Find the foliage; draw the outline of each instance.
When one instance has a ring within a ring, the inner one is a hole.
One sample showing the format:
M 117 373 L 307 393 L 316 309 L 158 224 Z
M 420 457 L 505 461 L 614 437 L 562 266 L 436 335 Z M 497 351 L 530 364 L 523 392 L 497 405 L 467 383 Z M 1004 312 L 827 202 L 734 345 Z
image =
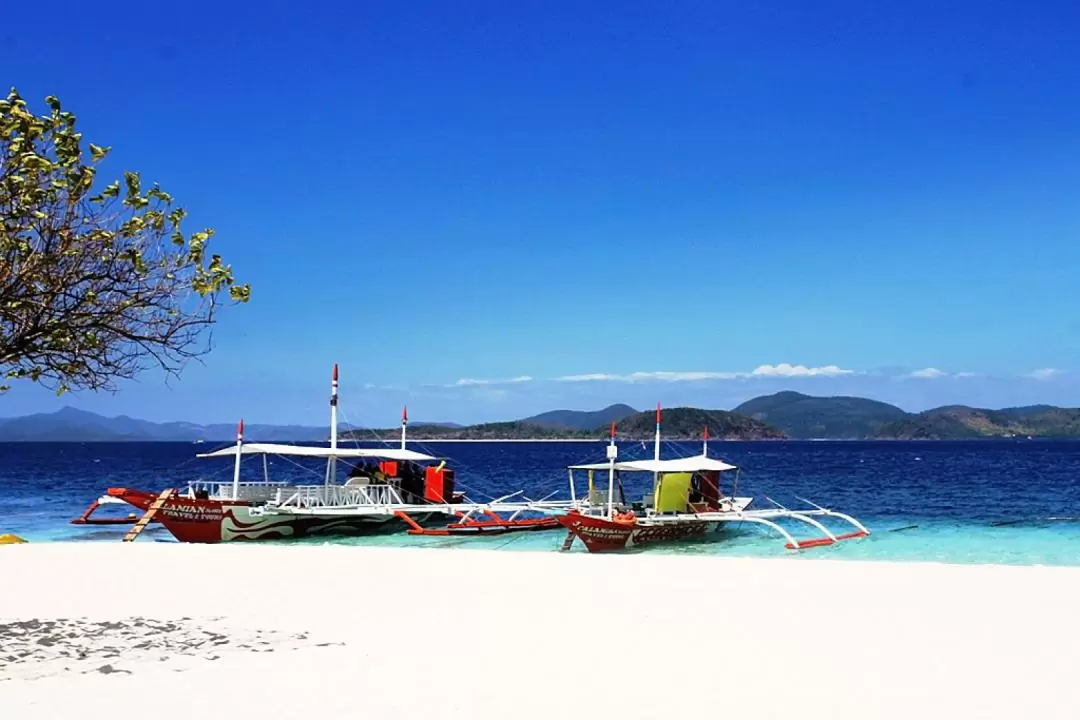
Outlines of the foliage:
M 69 389 L 112 389 L 116 380 L 130 378 L 149 365 L 175 375 L 186 361 L 207 353 L 219 298 L 226 290 L 233 301 L 247 302 L 251 287 L 236 283 L 230 266 L 206 250 L 214 231 L 209 228 L 187 234 L 180 228 L 187 212 L 156 184 L 146 189 L 138 173 L 129 171 L 95 193 L 99 166 L 111 149 L 88 143 L 88 157 L 74 116 L 54 97 L 45 98 L 49 113 L 39 116 L 32 114 L 14 88 L 0 103 L 0 370 L 7 380 L 26 378 L 63 392 Z

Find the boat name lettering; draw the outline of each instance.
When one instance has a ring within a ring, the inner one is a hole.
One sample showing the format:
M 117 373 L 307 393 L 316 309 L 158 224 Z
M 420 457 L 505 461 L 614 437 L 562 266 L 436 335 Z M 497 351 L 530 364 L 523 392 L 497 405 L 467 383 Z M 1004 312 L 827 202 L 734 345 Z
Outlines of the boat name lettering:
M 577 529 L 581 533 L 589 535 L 602 536 L 620 536 L 628 534 L 630 531 L 629 529 L 615 528 L 604 528 L 579 526 Z
M 164 514 L 171 517 L 183 520 L 193 520 L 197 521 L 212 520 L 219 520 L 223 517 L 221 508 L 215 507 L 206 507 L 195 505 L 173 504 L 164 509 Z

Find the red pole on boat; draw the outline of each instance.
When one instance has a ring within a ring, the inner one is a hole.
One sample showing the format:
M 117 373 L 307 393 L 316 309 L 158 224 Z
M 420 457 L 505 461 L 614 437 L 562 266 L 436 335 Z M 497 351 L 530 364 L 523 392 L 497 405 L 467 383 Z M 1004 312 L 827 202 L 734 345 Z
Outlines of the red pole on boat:
M 703 456 L 707 455 L 708 442 L 709 436 L 708 424 L 706 424 L 704 428 L 703 441 Z
M 406 449 L 406 430 L 408 418 L 407 413 L 407 405 L 403 406 L 402 419 L 401 449 Z

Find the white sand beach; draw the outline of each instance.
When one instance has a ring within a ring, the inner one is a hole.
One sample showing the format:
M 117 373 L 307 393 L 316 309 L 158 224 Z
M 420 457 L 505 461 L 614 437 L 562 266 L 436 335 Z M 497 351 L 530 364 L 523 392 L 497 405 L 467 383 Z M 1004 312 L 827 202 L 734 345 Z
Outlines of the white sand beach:
M 0 719 L 111 718 L 130 713 L 161 719 L 204 717 L 524 718 L 562 716 L 638 718 L 678 717 L 927 718 L 1076 718 L 1080 712 L 1080 622 L 1076 617 L 1080 569 L 845 562 L 799 558 L 767 560 L 639 554 L 622 556 L 327 546 L 197 546 L 141 542 L 130 544 L 31 544 L 0 548 Z

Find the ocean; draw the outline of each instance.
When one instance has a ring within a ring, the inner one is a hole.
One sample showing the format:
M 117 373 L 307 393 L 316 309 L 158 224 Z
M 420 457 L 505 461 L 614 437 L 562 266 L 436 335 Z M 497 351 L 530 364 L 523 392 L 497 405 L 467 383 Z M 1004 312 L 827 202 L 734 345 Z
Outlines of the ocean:
M 1080 442 L 1010 440 L 954 442 L 710 442 L 709 454 L 740 466 L 738 494 L 754 496 L 754 507 L 768 507 L 766 496 L 788 507 L 798 507 L 800 497 L 855 516 L 873 532 L 871 537 L 798 553 L 799 558 L 1080 566 Z M 231 479 L 232 463 L 223 459 L 197 459 L 194 454 L 218 447 L 210 444 L 170 443 L 0 443 L 0 534 L 13 533 L 34 542 L 64 541 L 119 542 L 128 526 L 77 526 L 69 523 L 110 485 L 157 489 L 184 485 L 193 479 Z M 445 458 L 457 472 L 458 487 L 480 501 L 521 489 L 531 498 L 567 496 L 567 464 L 604 461 L 604 448 L 600 442 L 434 443 L 410 442 L 409 447 Z M 299 542 L 483 548 L 505 551 L 557 551 L 565 534 L 555 531 L 482 538 L 415 537 L 404 534 L 305 540 Z M 655 547 L 647 551 L 765 557 L 791 557 L 779 538 L 753 526 L 733 528 L 716 540 Z M 324 464 L 271 456 L 271 479 L 322 481 Z M 652 457 L 651 443 L 620 443 L 620 459 Z M 700 453 L 699 443 L 663 443 L 664 458 Z M 153 524 L 137 542 L 173 540 L 165 530 Z M 640 498 L 651 479 L 644 476 L 625 486 L 629 498 Z M 256 458 L 246 460 L 244 477 L 261 478 L 261 462 Z M 723 483 L 728 491 L 734 477 L 728 473 Z

